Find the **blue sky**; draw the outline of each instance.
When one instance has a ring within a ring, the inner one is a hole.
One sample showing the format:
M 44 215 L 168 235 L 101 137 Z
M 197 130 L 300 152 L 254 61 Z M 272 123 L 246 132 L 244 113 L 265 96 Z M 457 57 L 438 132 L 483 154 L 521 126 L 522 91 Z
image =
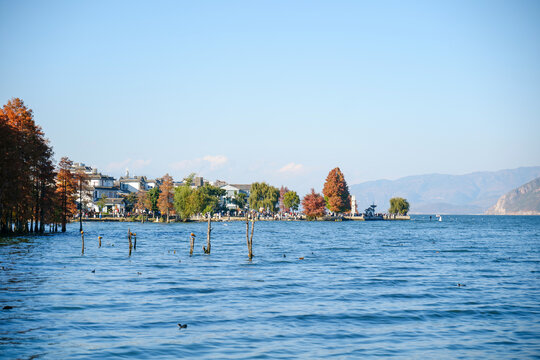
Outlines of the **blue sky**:
M 339 165 L 349 183 L 435 172 L 457 174 L 479 171 L 540 165 L 540 1 L 382 1 L 372 2 L 348 1 L 14 1 L 0 0 L 0 44 L 0 100 L 3 104 L 11 97 L 21 97 L 35 112 L 35 118 L 51 141 L 57 158 L 65 155 L 118 177 L 125 172 L 154 177 L 169 173 L 178 179 L 194 171 L 207 178 L 242 183 L 265 180 L 276 186 L 287 185 L 303 194 L 313 187 L 319 191 L 329 170 Z

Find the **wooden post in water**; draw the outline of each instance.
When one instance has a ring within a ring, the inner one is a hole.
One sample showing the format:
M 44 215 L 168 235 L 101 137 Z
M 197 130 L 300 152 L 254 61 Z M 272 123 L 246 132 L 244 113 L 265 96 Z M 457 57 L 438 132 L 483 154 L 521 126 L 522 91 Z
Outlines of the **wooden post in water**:
M 133 246 L 131 238 L 132 232 L 131 234 L 129 227 L 128 229 L 128 233 L 129 249 L 129 256 L 131 256 L 132 248 L 132 244 Z
M 211 215 L 212 214 L 208 213 L 208 218 L 207 237 L 207 245 L 205 248 L 203 245 L 203 250 L 205 254 L 210 254 L 211 246 Z
M 137 236 L 137 234 L 136 233 L 132 233 L 132 234 L 134 238 L 134 250 L 136 250 Z
M 98 236 L 99 246 L 98 246 L 100 249 L 101 245 L 101 241 L 102 237 L 100 236 Z
M 247 210 L 245 214 L 246 230 L 246 239 L 248 250 L 248 254 L 249 252 L 250 245 L 249 236 L 249 224 L 248 213 Z
M 84 254 L 84 231 L 81 230 L 80 233 L 81 233 L 82 245 L 82 254 Z
M 192 256 L 194 247 L 195 235 L 194 233 L 191 233 L 190 238 L 190 256 Z
M 251 234 L 249 244 L 249 250 L 248 248 L 249 255 L 249 259 L 251 260 L 253 256 L 252 247 L 252 242 L 253 238 L 254 230 L 255 219 L 253 215 L 251 222 L 252 222 L 251 230 Z
M 246 238 L 248 250 L 248 256 L 250 260 L 251 260 L 253 256 L 252 249 L 252 243 L 254 227 L 254 220 L 255 222 L 253 215 L 252 216 L 251 238 L 250 239 L 249 232 L 249 223 L 248 214 L 246 211 Z

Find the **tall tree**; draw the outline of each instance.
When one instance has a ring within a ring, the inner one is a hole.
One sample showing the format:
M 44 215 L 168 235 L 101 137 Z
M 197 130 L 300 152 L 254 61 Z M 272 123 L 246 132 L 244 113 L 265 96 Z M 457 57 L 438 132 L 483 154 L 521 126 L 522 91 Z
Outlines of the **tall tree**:
M 186 220 L 195 213 L 191 196 L 194 191 L 191 186 L 195 174 L 192 173 L 183 180 L 183 184 L 175 188 L 174 197 L 174 206 L 177 214 L 182 220 Z
M 195 212 L 205 214 L 212 213 L 219 209 L 220 198 L 225 195 L 225 190 L 207 184 L 193 191 L 190 197 L 191 205 Z
M 247 198 L 247 194 L 242 192 L 236 191 L 232 200 L 233 204 L 235 204 L 239 210 L 244 210 L 244 209 L 246 205 Z
M 319 193 L 315 193 L 314 189 L 311 189 L 311 193 L 305 195 L 302 201 L 303 210 L 307 218 L 311 220 L 325 215 L 326 211 L 325 201 L 323 197 Z
M 342 213 L 350 211 L 350 196 L 347 184 L 344 178 L 344 176 L 338 166 L 330 171 L 326 179 L 323 189 L 324 199 L 325 199 L 327 208 L 331 211 L 337 213 Z
M 158 207 L 158 201 L 160 192 L 159 187 L 156 186 L 148 191 L 148 196 L 150 204 L 149 209 L 152 213 L 154 217 L 155 213 L 155 212 L 159 210 Z
M 104 208 L 108 199 L 106 195 L 104 194 L 102 194 L 100 198 L 96 203 L 96 204 L 98 207 L 99 212 L 101 213 L 103 208 Z
M 58 170 L 56 180 L 56 191 L 60 201 L 62 233 L 66 231 L 67 218 L 75 213 L 77 209 L 75 201 L 76 186 L 74 177 L 70 170 L 73 163 L 68 157 L 62 157 L 60 162 L 58 165 Z
M 166 213 L 168 223 L 170 219 L 170 215 L 174 210 L 174 187 L 173 178 L 169 174 L 165 174 L 162 181 L 162 185 L 160 187 L 161 192 L 159 196 L 158 202 L 158 206 L 160 211 L 162 215 Z
M 279 191 L 279 199 L 278 201 L 280 212 L 286 212 L 286 213 L 290 211 L 288 207 L 284 205 L 284 198 L 285 194 L 290 190 L 287 187 L 283 186 L 282 185 Z
M 403 198 L 399 197 L 395 197 L 390 199 L 390 208 L 388 211 L 390 214 L 394 214 L 407 215 L 410 206 L 407 200 Z
M 273 212 L 276 211 L 276 205 L 278 204 L 279 194 L 279 189 L 270 185 L 266 184 L 265 182 L 259 183 L 256 182 L 251 185 L 249 200 L 249 204 L 251 209 L 258 211 L 261 209 L 263 209 L 269 212 Z
M 296 192 L 294 191 L 289 191 L 284 194 L 283 198 L 283 204 L 288 213 L 291 209 L 294 210 L 298 210 L 298 207 L 300 203 L 300 199 Z
M 194 190 L 188 185 L 184 184 L 175 188 L 174 200 L 174 204 L 177 215 L 179 216 L 181 220 L 185 220 L 189 219 L 189 217 L 193 215 L 195 211 L 192 205 L 191 196 Z
M 138 200 L 138 196 L 137 193 L 130 193 L 122 198 L 127 212 L 132 212 Z
M 29 232 L 28 225 L 30 221 L 30 231 L 41 231 L 45 225 L 40 221 L 44 219 L 43 205 L 50 194 L 47 190 L 52 186 L 53 180 L 52 150 L 41 128 L 34 122 L 33 111 L 27 107 L 21 99 L 13 98 L 0 109 L 0 128 L 2 136 L 0 136 L 0 229 L 1 233 L 19 232 Z
M 77 186 L 78 198 L 79 218 L 80 230 L 82 233 L 83 229 L 82 221 L 83 215 L 83 210 L 85 209 L 87 201 L 89 189 L 88 181 L 89 179 L 88 175 L 82 170 L 77 170 L 74 174 L 74 180 Z
M 137 201 L 135 205 L 135 209 L 138 210 L 141 214 L 145 212 L 146 210 L 150 210 L 152 206 L 151 200 L 148 194 L 148 191 L 146 191 L 142 189 L 140 189 L 137 193 Z

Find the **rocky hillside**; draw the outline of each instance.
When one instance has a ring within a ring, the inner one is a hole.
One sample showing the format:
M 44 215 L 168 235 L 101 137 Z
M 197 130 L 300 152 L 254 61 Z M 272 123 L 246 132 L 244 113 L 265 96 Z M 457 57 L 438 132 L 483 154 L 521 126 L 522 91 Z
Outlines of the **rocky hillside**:
M 491 215 L 540 215 L 540 177 L 539 177 L 515 189 L 504 195 L 498 200 L 496 204 L 487 211 L 486 214 Z

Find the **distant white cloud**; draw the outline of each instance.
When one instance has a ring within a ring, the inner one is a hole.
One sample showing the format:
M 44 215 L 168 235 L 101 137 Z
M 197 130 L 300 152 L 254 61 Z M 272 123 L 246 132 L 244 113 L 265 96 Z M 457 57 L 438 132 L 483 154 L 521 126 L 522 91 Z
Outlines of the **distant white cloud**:
M 205 169 L 215 170 L 223 166 L 228 162 L 228 158 L 223 155 L 206 155 L 205 157 L 187 160 L 184 160 L 170 164 L 170 167 L 175 170 L 186 170 L 195 172 L 199 172 Z
M 126 169 L 135 170 L 139 170 L 144 168 L 150 164 L 151 160 L 138 159 L 132 160 L 134 159 L 125 159 L 125 160 L 118 162 L 112 162 L 107 165 L 106 168 L 108 171 L 112 171 L 116 172 L 121 171 L 125 171 Z
M 209 162 L 211 170 L 212 169 L 218 168 L 220 167 L 228 162 L 228 160 L 226 156 L 222 155 L 210 156 L 212 155 L 207 155 L 202 158 L 205 161 Z
M 170 164 L 170 167 L 174 170 L 188 170 L 192 171 L 197 169 L 194 168 L 199 168 L 200 166 L 200 160 L 202 159 L 196 159 L 192 160 L 184 160 L 176 162 Z
M 293 174 L 297 174 L 301 173 L 304 169 L 304 166 L 301 164 L 297 164 L 293 162 L 287 164 L 278 170 L 279 173 Z

